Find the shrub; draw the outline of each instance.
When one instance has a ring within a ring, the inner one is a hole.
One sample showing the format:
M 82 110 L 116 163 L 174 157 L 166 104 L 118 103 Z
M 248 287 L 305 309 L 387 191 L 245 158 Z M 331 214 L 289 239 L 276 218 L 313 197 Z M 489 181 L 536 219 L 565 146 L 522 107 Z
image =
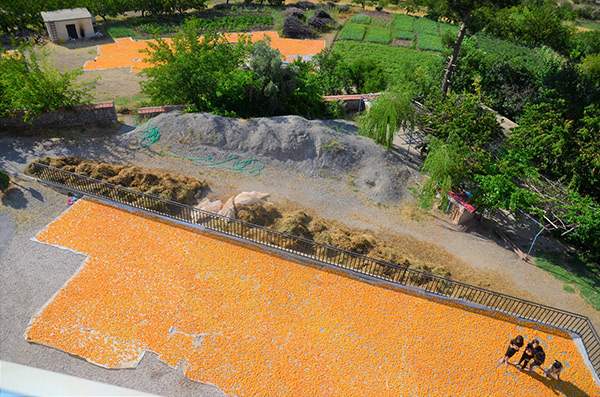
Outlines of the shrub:
M 346 40 L 350 40 L 361 41 L 365 37 L 366 27 L 361 25 L 351 23 L 347 23 L 344 27 L 340 32 L 340 39 Z
M 441 52 L 443 48 L 440 37 L 426 34 L 418 34 L 418 48 L 422 50 L 426 50 L 435 51 Z
M 9 176 L 4 170 L 0 169 L 0 191 L 5 192 L 8 188 L 10 184 L 10 180 Z
M 329 13 L 323 10 L 320 9 L 315 11 L 315 15 L 314 16 L 318 18 L 328 19 L 333 20 Z
M 367 15 L 361 14 L 356 14 L 358 15 L 354 15 L 350 20 L 351 22 L 361 24 L 370 24 L 371 20 L 371 17 Z
M 294 6 L 301 9 L 315 9 L 316 7 L 317 6 L 313 3 L 309 1 L 299 1 L 292 6 Z
M 330 25 L 333 21 L 329 19 L 314 17 L 313 17 L 308 20 L 307 24 L 312 30 L 317 31 L 323 31 L 327 30 Z
M 366 41 L 371 42 L 383 44 L 387 44 L 391 42 L 391 33 L 389 29 L 377 27 L 371 27 L 366 37 Z
M 298 18 L 291 16 L 284 18 L 283 28 L 282 32 L 284 37 L 295 38 L 309 38 L 314 36 L 314 31 L 308 26 L 303 24 Z
M 300 20 L 304 20 L 305 16 L 302 10 L 298 8 L 294 7 L 287 8 L 284 12 L 285 17 L 291 17 L 289 16 L 295 17 Z

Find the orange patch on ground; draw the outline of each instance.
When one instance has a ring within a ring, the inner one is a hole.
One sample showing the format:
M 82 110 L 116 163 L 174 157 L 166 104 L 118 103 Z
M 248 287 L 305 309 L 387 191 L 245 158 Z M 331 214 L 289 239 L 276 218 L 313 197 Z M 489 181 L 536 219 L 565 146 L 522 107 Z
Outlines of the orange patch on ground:
M 135 41 L 130 38 L 122 38 L 116 39 L 114 43 L 98 45 L 98 55 L 94 60 L 85 62 L 84 70 L 97 70 L 124 67 L 130 67 L 132 72 L 138 72 L 153 65 L 142 61 L 148 56 L 140 51 L 148 48 L 147 41 Z M 291 62 L 299 56 L 305 57 L 316 54 L 325 48 L 325 40 L 303 40 L 280 38 L 277 32 L 269 31 L 248 33 L 252 42 L 258 41 L 267 36 L 271 38 L 271 47 L 280 50 L 286 62 Z M 237 42 L 239 37 L 238 33 L 228 33 L 224 36 L 231 42 Z
M 87 254 L 86 263 L 33 320 L 25 335 L 29 341 L 52 346 L 109 368 L 134 366 L 146 350 L 156 352 L 161 360 L 174 367 L 184 363 L 188 378 L 214 384 L 230 395 L 294 396 L 413 395 L 449 396 L 596 395 L 600 392 L 572 340 L 397 292 L 292 262 L 225 239 L 220 239 L 93 201 L 80 200 L 36 236 L 39 241 Z M 547 354 L 547 367 L 557 358 L 565 364 L 562 383 L 497 365 L 510 339 L 519 334 L 541 340 Z

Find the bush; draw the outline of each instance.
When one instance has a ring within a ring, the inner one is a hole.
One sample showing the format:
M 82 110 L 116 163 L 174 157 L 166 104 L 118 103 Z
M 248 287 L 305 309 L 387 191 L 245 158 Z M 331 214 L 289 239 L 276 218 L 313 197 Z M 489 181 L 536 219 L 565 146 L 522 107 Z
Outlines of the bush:
M 284 19 L 283 28 L 282 32 L 284 37 L 303 39 L 304 38 L 310 38 L 314 36 L 314 32 L 309 26 L 305 25 L 297 18 L 292 16 L 289 16 Z
M 315 9 L 316 7 L 317 6 L 313 3 L 309 1 L 299 1 L 292 6 L 294 6 L 301 9 Z
M 368 35 L 367 33 L 366 41 L 371 42 L 383 44 L 387 44 L 391 42 L 391 33 L 389 29 L 376 27 L 372 26 L 369 30 Z
M 298 8 L 294 7 L 287 8 L 284 12 L 285 17 L 294 17 L 302 21 L 303 20 L 305 19 L 305 16 L 302 10 Z
M 10 184 L 10 178 L 6 172 L 4 170 L 0 169 L 0 191 L 5 192 L 8 188 Z
M 360 41 L 364 38 L 366 31 L 366 27 L 361 25 L 351 23 L 347 23 L 344 27 L 340 32 L 340 39 L 347 40 L 351 40 Z
M 333 20 L 330 15 L 330 14 L 323 10 L 316 10 L 314 16 L 318 18 L 328 19 Z
M 371 20 L 371 17 L 367 15 L 359 14 L 355 15 L 350 19 L 351 22 L 361 24 L 370 24 Z
M 327 30 L 332 22 L 332 20 L 323 18 L 313 17 L 308 20 L 307 24 L 312 30 L 317 31 L 323 31 Z

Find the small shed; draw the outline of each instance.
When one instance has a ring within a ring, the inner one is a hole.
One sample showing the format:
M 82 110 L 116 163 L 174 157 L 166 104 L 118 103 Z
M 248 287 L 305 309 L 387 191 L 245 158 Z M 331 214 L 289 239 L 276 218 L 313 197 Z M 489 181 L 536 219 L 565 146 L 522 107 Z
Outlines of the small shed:
M 457 225 L 462 224 L 473 218 L 475 213 L 475 209 L 472 205 L 468 203 L 468 195 L 464 192 L 455 192 L 449 191 L 448 196 L 449 201 L 446 211 L 450 216 L 452 222 Z
M 85 8 L 75 8 L 73 9 L 65 9 L 45 12 L 41 12 L 42 17 L 46 26 L 51 42 L 68 42 L 66 41 L 82 38 L 91 38 L 95 35 L 93 19 L 91 13 Z

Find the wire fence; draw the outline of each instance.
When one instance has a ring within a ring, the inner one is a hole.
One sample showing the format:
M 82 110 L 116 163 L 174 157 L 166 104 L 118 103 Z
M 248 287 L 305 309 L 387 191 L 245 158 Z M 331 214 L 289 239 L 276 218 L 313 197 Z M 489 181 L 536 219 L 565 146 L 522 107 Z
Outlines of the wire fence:
M 157 197 L 38 163 L 34 163 L 32 174 L 40 180 L 79 193 L 138 208 L 177 220 L 200 225 L 209 230 L 243 239 L 250 242 L 284 251 L 360 275 L 377 278 L 402 288 L 409 286 L 423 292 L 476 304 L 503 314 L 525 320 L 532 321 L 571 332 L 580 336 L 589 358 L 596 373 L 600 376 L 600 339 L 590 320 L 585 316 L 510 296 L 408 268 L 408 267 L 372 258 L 293 235 L 208 212 L 186 205 Z

